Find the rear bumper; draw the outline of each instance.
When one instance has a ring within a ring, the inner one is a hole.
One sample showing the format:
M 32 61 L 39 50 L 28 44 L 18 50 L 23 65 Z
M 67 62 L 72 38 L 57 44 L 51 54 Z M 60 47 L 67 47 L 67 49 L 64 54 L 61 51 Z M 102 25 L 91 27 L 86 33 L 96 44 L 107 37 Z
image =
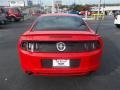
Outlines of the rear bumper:
M 69 76 L 78 75 L 82 75 L 86 74 L 90 72 L 94 72 L 94 71 L 98 70 L 98 69 L 100 65 L 100 63 L 95 65 L 94 65 L 90 67 L 82 69 L 78 68 L 74 69 L 37 69 L 31 70 L 34 75 L 38 75 L 49 76 Z
M 117 19 L 115 19 L 114 22 L 114 24 L 120 25 L 120 21 Z
M 22 16 L 7 16 L 7 19 L 11 19 L 11 17 L 13 17 L 17 20 L 19 20 L 23 18 Z
M 97 50 L 92 52 L 78 53 L 35 53 L 27 52 L 23 50 L 19 49 L 20 60 L 22 68 L 24 72 L 31 72 L 36 75 L 54 76 L 61 76 L 76 75 L 80 75 L 91 72 L 91 71 L 95 71 L 99 68 L 100 64 L 100 59 L 102 54 L 102 50 Z M 43 62 L 41 61 L 45 59 L 51 59 L 49 60 L 58 59 L 72 59 L 70 60 L 75 59 L 80 60 L 80 66 L 76 68 L 45 68 L 43 67 L 41 62 Z
M 17 21 L 18 20 L 19 20 L 23 18 L 22 16 L 20 17 L 15 17 Z

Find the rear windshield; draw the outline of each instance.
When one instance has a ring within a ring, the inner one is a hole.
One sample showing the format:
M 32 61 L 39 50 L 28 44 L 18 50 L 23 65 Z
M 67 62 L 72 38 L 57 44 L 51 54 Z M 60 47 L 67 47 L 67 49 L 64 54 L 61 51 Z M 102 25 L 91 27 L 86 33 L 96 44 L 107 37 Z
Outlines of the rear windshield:
M 21 13 L 21 10 L 19 8 L 15 8 L 14 11 L 20 13 Z
M 74 31 L 72 30 L 77 31 L 83 31 L 88 29 L 87 25 L 86 24 L 81 17 L 73 16 L 43 16 L 45 17 L 40 17 L 37 21 L 33 28 L 33 30 L 42 31 L 47 30 L 51 31 L 62 30 L 69 30 L 67 31 L 71 30 Z
M 18 13 L 22 11 L 18 8 L 4 8 L 4 12 L 6 12 L 6 13 L 10 10 L 15 12 L 19 12 Z

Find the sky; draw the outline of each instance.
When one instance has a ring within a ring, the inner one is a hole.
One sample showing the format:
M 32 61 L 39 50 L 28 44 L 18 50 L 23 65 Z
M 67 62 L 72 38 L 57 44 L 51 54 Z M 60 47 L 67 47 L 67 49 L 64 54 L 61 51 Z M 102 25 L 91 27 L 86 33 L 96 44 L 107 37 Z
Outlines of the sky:
M 69 5 L 74 3 L 74 1 L 75 1 L 76 4 L 84 4 L 82 5 L 87 4 L 95 4 L 99 2 L 99 0 L 67 0 L 62 0 L 63 4 L 69 4 Z M 105 1 L 107 3 L 120 3 L 120 0 L 102 0 L 103 3 Z M 43 2 L 45 6 L 46 5 L 52 5 L 52 0 L 41 0 Z M 6 5 L 7 7 L 8 3 L 8 0 L 0 0 L 0 5 Z M 38 3 L 38 1 L 41 1 L 39 0 L 32 0 L 34 4 Z M 26 2 L 27 4 L 27 0 L 23 0 Z

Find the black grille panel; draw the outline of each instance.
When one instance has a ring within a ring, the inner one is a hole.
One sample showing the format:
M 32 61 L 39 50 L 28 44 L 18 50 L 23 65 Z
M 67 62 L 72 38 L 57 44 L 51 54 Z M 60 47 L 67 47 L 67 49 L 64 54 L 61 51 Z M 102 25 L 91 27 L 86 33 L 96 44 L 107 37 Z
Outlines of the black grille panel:
M 64 51 L 61 51 L 63 52 L 79 52 L 92 51 L 97 49 L 101 46 L 100 45 L 98 41 L 81 41 L 79 42 L 62 42 L 65 44 L 66 48 Z M 62 52 L 57 49 L 57 48 L 56 44 L 60 42 L 31 42 L 34 43 L 34 52 L 60 52 Z M 94 47 L 93 45 L 94 43 Z
M 71 41 L 58 42 L 52 41 L 41 41 L 43 42 L 37 41 L 23 41 L 23 44 L 22 42 L 21 47 L 25 50 L 35 52 L 83 52 L 92 51 L 100 48 L 100 44 L 99 41 L 93 40 L 95 41 L 76 41 L 78 42 L 74 41 L 75 42 Z M 61 51 L 57 48 L 57 44 L 59 43 L 63 43 L 65 47 L 65 49 Z

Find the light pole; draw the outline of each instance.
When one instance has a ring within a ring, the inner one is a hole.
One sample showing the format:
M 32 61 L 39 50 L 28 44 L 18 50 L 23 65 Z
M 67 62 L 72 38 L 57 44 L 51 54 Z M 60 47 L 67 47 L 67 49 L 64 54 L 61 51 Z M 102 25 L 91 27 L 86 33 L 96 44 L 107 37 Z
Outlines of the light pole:
M 54 0 L 52 0 L 52 13 L 54 13 L 54 8 L 55 10 L 54 5 Z
M 24 6 L 25 8 L 25 0 L 23 0 Z
M 103 8 L 104 16 L 105 14 L 105 0 L 104 1 Z
M 8 1 L 8 4 L 10 8 L 10 1 Z

